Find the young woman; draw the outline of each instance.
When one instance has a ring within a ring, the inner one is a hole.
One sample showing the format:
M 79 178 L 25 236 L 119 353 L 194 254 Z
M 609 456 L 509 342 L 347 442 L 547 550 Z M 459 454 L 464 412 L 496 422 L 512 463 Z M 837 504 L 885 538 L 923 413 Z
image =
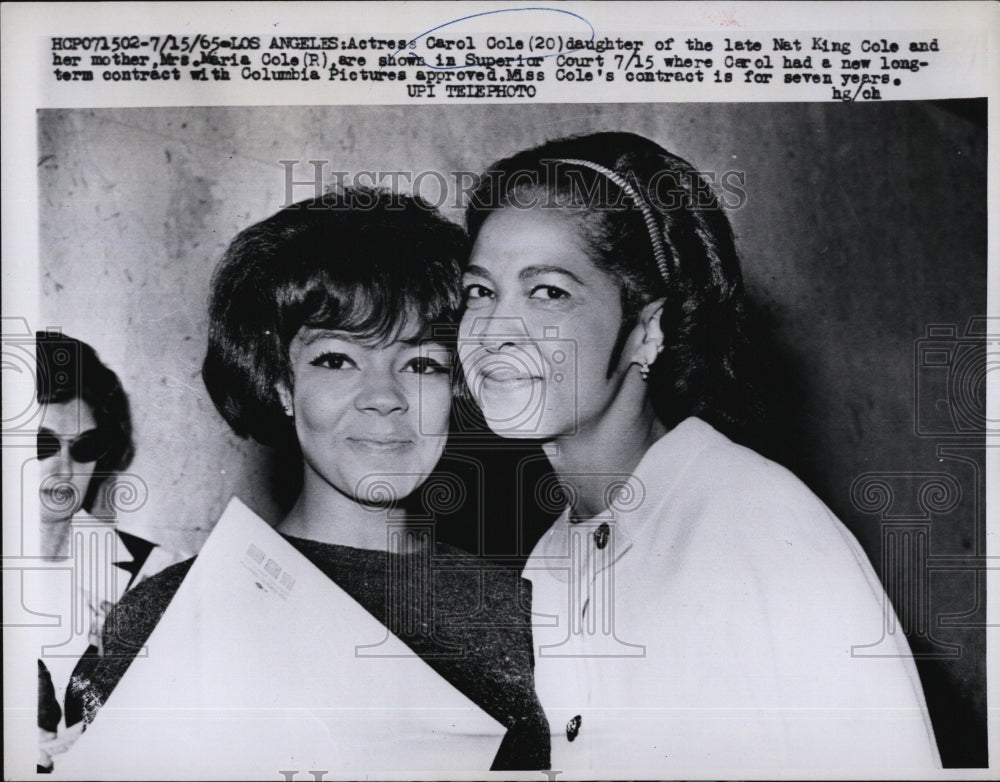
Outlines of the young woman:
M 441 456 L 447 438 L 453 386 L 453 351 L 461 299 L 459 262 L 468 249 L 463 231 L 418 199 L 374 190 L 346 189 L 287 208 L 238 234 L 219 264 L 212 283 L 209 343 L 202 376 L 215 404 L 235 432 L 273 446 L 301 464 L 301 488 L 294 506 L 276 528 L 292 545 L 449 682 L 508 729 L 496 757 L 483 758 L 481 770 L 548 768 L 548 731 L 533 686 L 529 614 L 522 580 L 449 546 L 429 542 L 426 535 L 398 535 L 408 512 L 419 508 L 419 491 Z M 84 686 L 96 708 L 104 702 L 152 630 L 192 564 L 187 561 L 134 590 L 108 620 L 108 661 Z M 440 744 L 440 769 L 449 768 L 451 746 L 437 736 L 415 737 Z M 389 757 L 395 740 L 415 740 L 386 731 L 381 744 Z M 388 680 L 385 691 L 406 687 L 406 682 Z M 368 768 L 379 769 L 384 758 L 372 757 Z M 352 661 L 330 660 L 335 669 Z M 295 667 L 294 655 L 279 664 Z
M 905 641 L 897 634 L 896 654 L 877 659 L 852 656 L 852 649 L 876 638 L 891 607 L 857 540 L 794 475 L 719 433 L 741 419 L 744 396 L 738 371 L 743 344 L 741 275 L 730 225 L 707 184 L 689 164 L 642 137 L 625 133 L 602 133 L 546 143 L 493 164 L 472 196 L 466 219 L 474 246 L 464 273 L 466 301 L 458 348 L 468 386 L 492 429 L 507 437 L 539 439 L 559 479 L 566 510 L 536 545 L 523 574 L 532 581 L 537 690 L 551 726 L 553 767 L 575 774 L 754 773 L 776 768 L 818 771 L 929 768 L 940 765 L 918 677 Z

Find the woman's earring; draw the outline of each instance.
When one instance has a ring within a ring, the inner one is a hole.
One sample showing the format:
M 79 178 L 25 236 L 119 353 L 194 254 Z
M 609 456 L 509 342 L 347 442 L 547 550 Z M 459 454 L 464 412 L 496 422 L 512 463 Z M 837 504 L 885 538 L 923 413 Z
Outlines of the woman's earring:
M 640 375 L 643 381 L 648 381 L 650 370 L 650 365 L 648 361 L 643 361 L 641 364 L 639 369 Z
M 290 416 L 291 414 L 289 405 L 285 404 L 284 406 L 283 404 L 283 410 L 286 415 Z

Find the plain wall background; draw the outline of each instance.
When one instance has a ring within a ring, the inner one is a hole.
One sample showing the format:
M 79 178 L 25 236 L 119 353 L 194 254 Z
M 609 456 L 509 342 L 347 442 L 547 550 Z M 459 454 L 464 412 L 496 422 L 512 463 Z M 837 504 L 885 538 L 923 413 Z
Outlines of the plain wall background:
M 773 420 L 756 446 L 801 476 L 857 536 L 890 588 L 916 653 L 946 656 L 919 662 L 945 763 L 974 766 L 985 762 L 985 588 L 974 561 L 947 570 L 948 559 L 984 553 L 983 437 L 951 437 L 939 426 L 934 437 L 917 437 L 917 406 L 926 422 L 948 421 L 948 394 L 982 400 L 985 385 L 977 363 L 948 388 L 958 369 L 918 367 L 919 342 L 932 324 L 954 324 L 961 336 L 970 318 L 986 313 L 986 101 L 933 103 L 819 104 L 531 105 L 64 110 L 39 112 L 40 248 L 44 324 L 91 343 L 121 377 L 132 402 L 137 455 L 130 470 L 148 489 L 144 502 L 120 517 L 124 527 L 183 552 L 195 553 L 233 493 L 273 523 L 281 514 L 272 497 L 272 464 L 267 451 L 233 436 L 215 410 L 199 378 L 206 337 L 205 307 L 211 270 L 237 231 L 271 214 L 286 202 L 285 171 L 278 160 L 301 160 L 296 179 L 311 177 L 307 160 L 328 160 L 328 171 L 478 171 L 495 159 L 552 137 L 596 130 L 627 130 L 647 135 L 705 172 L 744 171 L 747 203 L 730 213 L 742 254 L 746 282 L 766 333 L 759 352 L 772 380 Z M 931 573 L 900 563 L 892 576 L 883 567 L 885 531 L 930 524 L 927 552 L 939 566 Z M 298 186 L 293 199 L 310 196 L 310 187 Z M 459 222 L 462 211 L 445 208 Z

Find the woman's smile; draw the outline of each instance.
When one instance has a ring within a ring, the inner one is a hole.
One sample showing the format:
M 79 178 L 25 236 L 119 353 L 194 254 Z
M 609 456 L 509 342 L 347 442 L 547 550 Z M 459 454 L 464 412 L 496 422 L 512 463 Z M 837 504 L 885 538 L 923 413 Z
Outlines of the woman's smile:
M 414 447 L 415 443 L 413 439 L 393 437 L 369 437 L 350 437 L 346 438 L 349 445 L 355 449 L 376 454 L 387 453 L 407 453 Z
M 542 381 L 541 375 L 526 370 L 507 361 L 498 360 L 478 369 L 484 383 L 500 386 L 515 384 L 526 384 L 536 380 Z
M 484 375 L 483 380 L 484 385 L 489 386 L 494 386 L 500 388 L 514 388 L 524 386 L 536 381 L 540 382 L 541 378 L 532 377 L 507 370 L 501 370 L 496 372 L 491 372 Z

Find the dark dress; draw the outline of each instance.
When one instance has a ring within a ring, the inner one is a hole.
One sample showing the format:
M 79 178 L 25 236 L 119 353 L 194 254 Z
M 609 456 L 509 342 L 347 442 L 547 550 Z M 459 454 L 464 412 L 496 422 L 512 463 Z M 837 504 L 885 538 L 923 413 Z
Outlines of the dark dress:
M 398 554 L 340 546 L 285 536 L 286 540 L 442 676 L 508 730 L 490 770 L 549 769 L 549 727 L 534 688 L 532 642 L 530 620 L 530 583 L 514 572 L 447 545 L 438 543 L 430 553 Z M 72 682 L 70 687 L 82 697 L 86 722 L 92 721 L 150 635 L 192 565 L 193 559 L 174 565 L 131 589 L 109 615 L 104 632 L 104 655 L 98 665 Z

